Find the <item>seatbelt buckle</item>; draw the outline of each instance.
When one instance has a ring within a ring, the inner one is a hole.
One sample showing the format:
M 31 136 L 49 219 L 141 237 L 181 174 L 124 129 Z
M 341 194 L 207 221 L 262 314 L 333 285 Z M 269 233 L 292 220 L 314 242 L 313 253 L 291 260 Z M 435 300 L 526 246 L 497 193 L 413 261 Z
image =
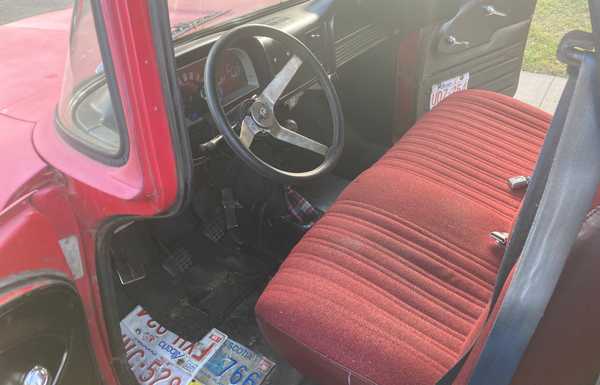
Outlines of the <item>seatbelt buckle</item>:
M 503 232 L 495 231 L 490 233 L 490 237 L 496 242 L 498 246 L 503 247 L 507 245 L 509 238 L 510 234 L 506 232 Z
M 530 183 L 531 177 L 525 176 L 513 176 L 515 177 L 508 178 L 507 183 L 509 187 L 512 191 L 516 191 L 526 189 Z

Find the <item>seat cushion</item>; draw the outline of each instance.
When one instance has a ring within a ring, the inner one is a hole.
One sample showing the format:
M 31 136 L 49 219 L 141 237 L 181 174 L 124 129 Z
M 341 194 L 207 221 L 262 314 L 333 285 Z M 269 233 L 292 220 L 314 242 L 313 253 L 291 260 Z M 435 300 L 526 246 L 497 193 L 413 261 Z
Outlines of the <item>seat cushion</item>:
M 381 385 L 434 384 L 457 360 L 481 325 L 494 285 L 503 250 L 489 238 L 491 231 L 509 231 L 522 199 L 522 193 L 510 191 L 505 181 L 511 176 L 531 175 L 551 118 L 548 114 L 508 97 L 484 91 L 466 91 L 452 96 L 423 118 L 381 159 L 352 183 L 323 217 L 292 251 L 264 292 L 256 307 L 257 318 L 267 341 L 298 369 L 321 384 L 377 384 Z

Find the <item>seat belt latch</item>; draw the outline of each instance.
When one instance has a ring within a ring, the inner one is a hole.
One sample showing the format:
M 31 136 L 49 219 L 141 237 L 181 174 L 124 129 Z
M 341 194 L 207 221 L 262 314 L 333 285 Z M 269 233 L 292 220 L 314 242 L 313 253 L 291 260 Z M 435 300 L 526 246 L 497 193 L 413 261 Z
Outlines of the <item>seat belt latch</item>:
M 516 176 L 508 179 L 507 182 L 510 189 L 514 191 L 522 190 L 527 188 L 531 179 L 531 177 L 525 176 Z
M 504 247 L 507 245 L 509 237 L 509 233 L 503 232 L 495 231 L 490 234 L 491 238 L 496 242 L 498 246 Z

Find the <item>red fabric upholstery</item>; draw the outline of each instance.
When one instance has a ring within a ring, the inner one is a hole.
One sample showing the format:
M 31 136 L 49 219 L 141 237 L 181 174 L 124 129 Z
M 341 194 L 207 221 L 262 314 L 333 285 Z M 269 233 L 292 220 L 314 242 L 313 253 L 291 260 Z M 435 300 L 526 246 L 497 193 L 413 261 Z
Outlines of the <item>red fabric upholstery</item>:
M 329 211 L 293 250 L 259 300 L 256 313 L 264 334 L 271 344 L 301 371 L 324 385 L 375 383 L 381 385 L 434 384 L 456 361 L 483 323 L 482 318 L 492 292 L 502 252 L 489 237 L 490 231 L 509 231 L 523 196 L 510 192 L 506 183 L 507 177 L 531 174 L 551 118 L 548 114 L 507 97 L 483 91 L 468 91 L 451 97 L 417 123 L 380 161 L 351 184 Z

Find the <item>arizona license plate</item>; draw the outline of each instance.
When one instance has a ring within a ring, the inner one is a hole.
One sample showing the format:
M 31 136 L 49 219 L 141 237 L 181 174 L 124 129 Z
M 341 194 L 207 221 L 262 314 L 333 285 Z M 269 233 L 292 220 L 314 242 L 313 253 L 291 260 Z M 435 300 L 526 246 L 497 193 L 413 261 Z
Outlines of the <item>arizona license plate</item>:
M 274 367 L 274 363 L 265 357 L 230 339 L 228 339 L 215 354 L 200 370 L 196 376 L 196 385 L 258 385 L 262 384 Z
M 133 373 L 140 384 L 157 385 L 186 385 L 190 383 L 203 365 L 217 352 L 227 339 L 226 335 L 215 329 L 210 332 L 199 342 L 192 342 L 185 340 L 153 320 L 145 310 L 139 306 L 121 321 L 121 329 L 126 356 Z

